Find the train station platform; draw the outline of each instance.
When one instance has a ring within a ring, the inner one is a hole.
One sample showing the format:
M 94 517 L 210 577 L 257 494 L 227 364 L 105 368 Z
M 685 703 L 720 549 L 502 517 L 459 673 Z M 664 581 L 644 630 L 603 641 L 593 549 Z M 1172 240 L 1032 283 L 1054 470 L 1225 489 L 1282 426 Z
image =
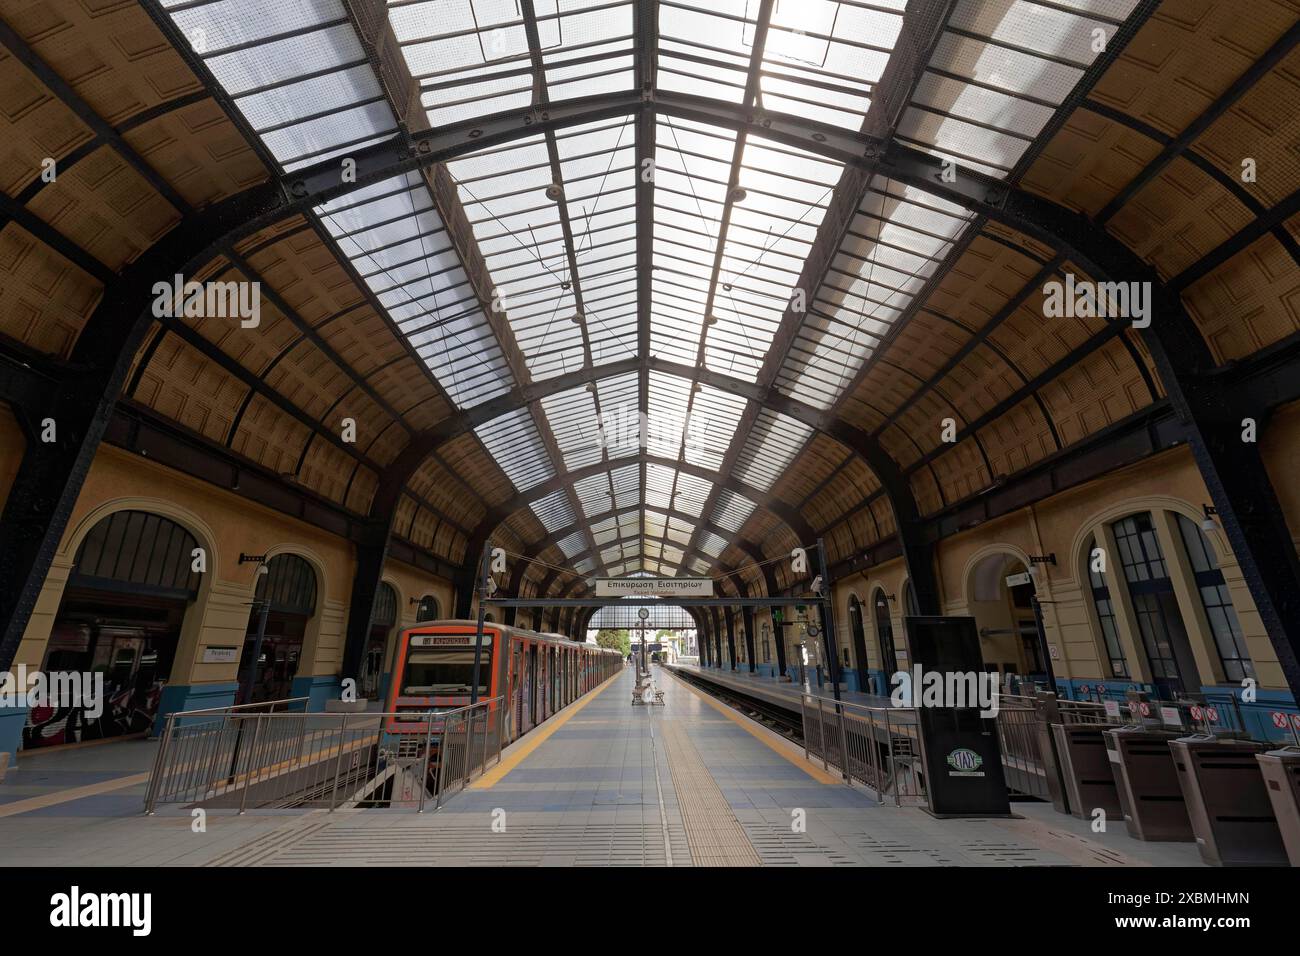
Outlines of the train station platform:
M 669 670 L 678 670 L 688 675 L 732 689 L 744 694 L 790 710 L 795 713 L 799 713 L 801 694 L 811 694 L 829 698 L 833 695 L 829 683 L 820 686 L 780 680 L 744 670 L 731 670 L 726 668 L 706 667 L 690 664 L 666 665 Z M 842 684 L 840 695 L 842 701 L 870 707 L 890 707 L 890 697 L 846 690 Z
M 630 667 L 505 750 L 501 762 L 435 811 L 420 814 L 404 809 L 316 810 L 209 811 L 203 832 L 196 832 L 190 810 L 176 807 L 145 818 L 136 781 L 99 793 L 37 803 L 0 818 L 0 864 L 230 865 L 809 866 L 1057 865 L 1062 866 L 1201 865 L 1193 844 L 1140 844 L 1119 832 L 1092 834 L 1085 822 L 1055 814 L 1049 804 L 1017 803 L 1013 820 L 938 820 L 916 807 L 882 805 L 863 787 L 850 787 L 805 758 L 801 748 L 656 667 L 665 706 L 632 706 L 633 673 Z

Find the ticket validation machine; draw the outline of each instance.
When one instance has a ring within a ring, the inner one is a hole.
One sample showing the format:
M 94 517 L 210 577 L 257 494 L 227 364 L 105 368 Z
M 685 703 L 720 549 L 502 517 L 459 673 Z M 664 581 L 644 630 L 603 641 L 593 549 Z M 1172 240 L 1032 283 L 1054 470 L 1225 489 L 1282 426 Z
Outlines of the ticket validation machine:
M 979 706 L 926 706 L 922 694 L 923 686 L 913 686 L 913 700 L 918 718 L 929 813 L 941 817 L 1011 817 L 995 717 L 981 718 Z M 936 674 L 947 683 L 948 675 L 983 674 L 984 667 L 976 621 L 973 617 L 909 616 L 904 620 L 914 674 Z

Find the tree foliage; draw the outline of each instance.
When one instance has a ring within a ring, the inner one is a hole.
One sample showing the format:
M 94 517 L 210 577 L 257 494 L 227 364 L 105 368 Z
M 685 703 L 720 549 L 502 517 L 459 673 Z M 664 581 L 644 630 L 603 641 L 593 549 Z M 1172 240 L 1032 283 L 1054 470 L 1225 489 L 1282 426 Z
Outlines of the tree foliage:
M 596 641 L 599 646 L 618 650 L 622 655 L 626 656 L 630 653 L 631 643 L 629 632 L 625 629 L 600 629 L 596 635 Z

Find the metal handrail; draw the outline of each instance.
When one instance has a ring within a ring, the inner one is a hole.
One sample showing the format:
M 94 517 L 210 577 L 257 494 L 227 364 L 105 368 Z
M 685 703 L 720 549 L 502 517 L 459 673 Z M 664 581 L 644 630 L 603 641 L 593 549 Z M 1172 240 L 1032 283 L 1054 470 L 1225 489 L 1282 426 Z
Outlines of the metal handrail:
M 437 751 L 438 806 L 444 794 L 460 790 L 500 758 L 504 743 L 505 695 L 446 710 L 348 713 L 294 711 L 250 712 L 247 706 L 168 714 L 145 795 L 145 813 L 153 814 L 160 803 L 236 806 L 241 814 L 250 805 L 304 805 L 317 802 L 331 810 L 359 802 L 355 794 L 368 794 L 380 783 L 394 776 L 392 803 L 415 803 L 424 808 L 433 751 Z M 407 733 L 393 734 L 387 729 L 391 719 L 400 717 L 409 723 Z M 490 721 L 495 713 L 498 725 L 494 744 Z M 201 721 L 185 721 L 197 713 Z
M 215 708 L 202 709 L 190 711 L 173 712 L 169 717 L 186 717 L 211 714 L 231 713 L 256 708 L 274 707 L 281 704 L 285 705 L 309 702 L 311 697 L 299 697 L 258 702 Z

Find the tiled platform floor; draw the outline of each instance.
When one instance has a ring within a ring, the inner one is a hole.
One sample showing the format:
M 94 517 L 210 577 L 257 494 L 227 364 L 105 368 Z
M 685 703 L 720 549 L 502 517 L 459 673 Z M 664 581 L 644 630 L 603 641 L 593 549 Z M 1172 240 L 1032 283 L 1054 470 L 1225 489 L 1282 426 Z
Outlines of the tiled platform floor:
M 436 812 L 386 811 L 281 811 L 240 816 L 210 812 L 206 832 L 193 833 L 188 812 L 174 809 L 150 818 L 140 815 L 142 784 L 0 817 L 0 864 L 277 865 L 755 865 L 1198 865 L 1199 856 L 1189 844 L 1144 844 L 1126 837 L 1121 821 L 1109 834 L 1092 834 L 1086 824 L 1038 804 L 1014 804 L 1019 820 L 935 820 L 919 808 L 878 807 L 867 793 L 846 787 L 803 759 L 801 751 L 659 670 L 666 707 L 630 706 L 633 677 L 630 669 L 506 751 L 502 764 Z M 83 772 L 122 772 L 93 764 L 133 763 L 124 752 L 94 755 Z M 0 787 L 0 813 L 4 807 L 8 781 Z

